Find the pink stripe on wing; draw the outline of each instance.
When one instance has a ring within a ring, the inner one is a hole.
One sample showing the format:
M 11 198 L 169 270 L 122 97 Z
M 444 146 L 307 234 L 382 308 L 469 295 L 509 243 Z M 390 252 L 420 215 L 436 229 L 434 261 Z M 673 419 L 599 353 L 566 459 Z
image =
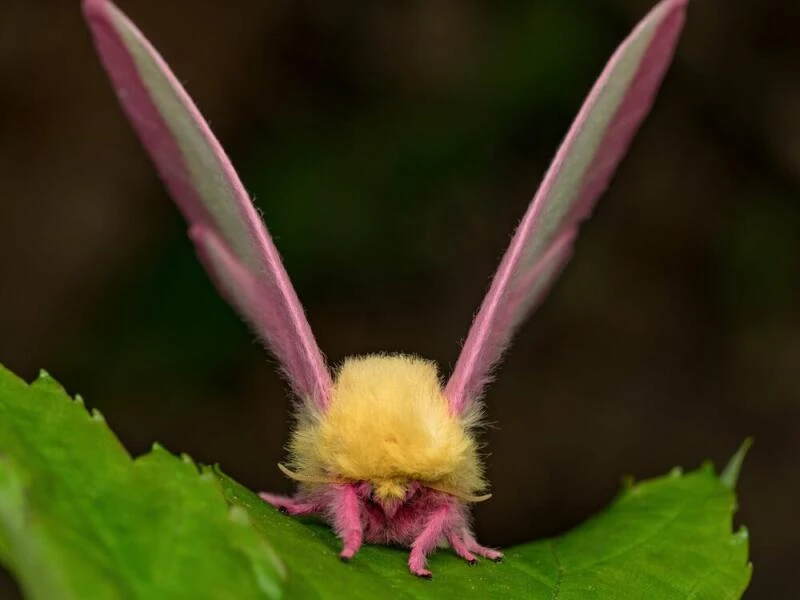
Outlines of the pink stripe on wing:
M 166 64 L 141 33 L 112 3 L 105 0 L 84 0 L 83 9 L 94 35 L 99 54 L 122 105 L 170 192 L 191 227 L 216 233 L 223 247 L 232 252 L 231 257 L 257 281 L 260 297 L 246 301 L 235 296 L 249 292 L 229 285 L 225 293 L 269 344 L 283 365 L 295 390 L 304 401 L 312 399 L 319 409 L 326 406 L 331 386 L 330 375 L 274 244 L 227 157 L 202 116 Z
M 195 188 L 188 168 L 176 140 L 151 98 L 140 77 L 138 69 L 131 55 L 126 49 L 116 29 L 111 24 L 108 10 L 116 10 L 103 0 L 85 0 L 83 6 L 84 13 L 91 27 L 99 57 L 112 81 L 114 90 L 126 114 L 134 126 L 168 189 L 189 222 L 213 228 L 213 224 Z M 137 81 L 136 85 L 129 84 Z
M 575 230 L 565 232 L 548 250 L 539 262 L 526 273 L 519 273 L 515 281 L 497 293 L 496 303 L 503 306 L 502 310 L 497 312 L 491 322 L 484 311 L 488 305 L 482 307 L 476 319 L 452 376 L 448 382 L 444 392 L 450 403 L 451 412 L 457 415 L 463 413 L 472 403 L 476 401 L 491 378 L 491 367 L 500 357 L 510 342 L 515 330 L 528 313 L 535 308 L 545 297 L 571 256 L 572 246 L 576 234 Z
M 317 388 L 318 382 L 309 378 L 308 373 L 303 367 L 305 363 L 301 347 L 295 341 L 293 332 L 280 324 L 286 310 L 273 282 L 267 278 L 257 278 L 239 262 L 224 242 L 214 231 L 201 226 L 193 226 L 188 234 L 196 246 L 198 255 L 221 295 L 243 314 L 251 316 L 252 324 L 269 348 L 273 348 L 296 395 L 305 401 L 309 393 L 313 399 L 327 397 L 327 390 Z M 263 298 L 274 298 L 273 302 L 265 303 Z
M 621 159 L 627 150 L 640 125 L 651 109 L 660 85 L 673 58 L 676 46 L 676 41 L 685 21 L 685 6 L 689 0 L 671 0 L 668 14 L 659 27 L 653 38 L 655 42 L 649 46 L 623 100 L 607 130 L 600 145 L 600 149 L 586 173 L 574 212 L 569 215 L 566 226 L 575 226 L 588 217 L 597 199 L 607 188 Z
M 642 20 L 614 54 L 585 101 L 517 230 L 504 256 L 473 324 L 445 391 L 454 413 L 459 414 L 477 401 L 493 367 L 501 356 L 515 329 L 536 304 L 512 300 L 526 295 L 526 287 L 536 287 L 538 277 L 549 278 L 550 270 L 542 267 L 555 246 L 559 246 L 566 235 L 574 234 L 580 221 L 587 217 L 598 197 L 605 189 L 639 125 L 649 110 L 661 81 L 671 60 L 684 19 L 687 0 L 663 0 Z M 614 111 L 599 139 L 595 138 L 597 123 L 604 123 L 604 113 L 598 107 L 615 99 L 614 94 L 620 84 L 627 85 L 617 104 L 610 107 Z M 556 252 L 562 266 L 570 254 Z M 581 169 L 586 152 L 591 152 L 589 162 Z M 627 70 L 630 65 L 636 67 L 633 73 Z M 646 40 L 647 47 L 636 46 Z

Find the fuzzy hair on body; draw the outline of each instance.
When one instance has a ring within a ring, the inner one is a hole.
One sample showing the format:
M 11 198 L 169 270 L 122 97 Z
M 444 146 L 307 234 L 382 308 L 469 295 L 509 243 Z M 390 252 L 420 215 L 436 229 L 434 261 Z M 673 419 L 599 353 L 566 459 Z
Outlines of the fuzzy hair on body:
M 609 183 L 632 138 L 648 112 L 674 53 L 688 0 L 661 0 L 618 48 L 590 92 L 512 238 L 466 338 L 453 371 L 443 387 L 434 363 L 408 355 L 374 355 L 347 359 L 333 378 L 270 234 L 210 127 L 164 60 L 131 21 L 109 0 L 83 0 L 83 9 L 101 59 L 120 102 L 186 221 L 200 259 L 221 293 L 247 321 L 278 360 L 297 401 L 297 423 L 290 440 L 288 466 L 278 465 L 285 474 L 298 482 L 298 492 L 292 498 L 263 493 L 263 500 L 293 516 L 316 515 L 330 523 L 343 543 L 341 558 L 350 560 L 364 542 L 410 546 L 408 565 L 412 574 L 430 578 L 426 557 L 438 546 L 447 545 L 472 565 L 479 556 L 499 561 L 503 554 L 478 544 L 469 525 L 469 505 L 489 498 L 475 436 L 481 413 L 481 397 L 492 372 L 519 326 L 542 300 L 571 255 L 577 230 Z
M 489 498 L 475 495 L 486 488 L 474 433 L 479 420 L 479 405 L 463 415 L 452 415 L 433 362 L 406 355 L 373 355 L 346 359 L 335 380 L 329 404 L 324 414 L 301 406 L 290 444 L 290 465 L 296 471 L 284 470 L 300 482 L 300 491 L 292 498 L 263 493 L 260 497 L 293 516 L 317 515 L 329 522 L 345 542 L 342 558 L 348 560 L 363 542 L 412 546 L 409 565 L 414 574 L 428 577 L 424 557 L 436 547 L 447 543 L 469 562 L 477 561 L 475 554 L 496 560 L 503 558 L 501 552 L 478 545 L 469 526 L 467 502 Z
M 334 476 L 353 481 L 370 481 L 381 496 L 388 498 L 397 497 L 406 482 L 415 480 L 462 497 L 474 496 L 486 488 L 473 431 L 478 423 L 479 404 L 465 414 L 453 415 L 443 394 L 435 363 L 417 357 L 402 355 L 372 355 L 347 359 L 336 377 L 327 411 L 321 413 L 303 406 L 290 443 L 291 464 L 303 479 L 324 478 Z

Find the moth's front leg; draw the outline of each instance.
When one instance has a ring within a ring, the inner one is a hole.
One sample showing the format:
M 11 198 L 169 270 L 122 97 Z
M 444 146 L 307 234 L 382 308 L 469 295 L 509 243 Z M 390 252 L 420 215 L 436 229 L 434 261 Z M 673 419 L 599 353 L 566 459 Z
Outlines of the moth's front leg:
M 451 531 L 446 534 L 448 542 L 453 550 L 458 556 L 467 561 L 469 565 L 476 565 L 478 561 L 477 557 L 471 552 L 466 542 L 464 532 Z
M 333 500 L 331 508 L 333 525 L 337 534 L 343 543 L 343 547 L 339 557 L 344 561 L 349 561 L 361 547 L 363 540 L 363 529 L 361 501 L 354 484 L 334 485 Z
M 465 542 L 469 550 L 485 558 L 487 558 L 495 562 L 499 562 L 503 560 L 504 556 L 502 552 L 491 548 L 480 545 L 471 533 L 467 532 L 465 536 Z
M 417 576 L 430 579 L 433 575 L 426 567 L 427 557 L 436 547 L 445 534 L 453 514 L 454 507 L 449 504 L 436 509 L 427 520 L 421 532 L 412 544 L 408 562 L 411 573 Z
M 280 511 L 293 516 L 305 516 L 321 513 L 321 507 L 316 503 L 305 500 L 301 498 L 284 496 L 267 493 L 260 493 L 259 497 Z

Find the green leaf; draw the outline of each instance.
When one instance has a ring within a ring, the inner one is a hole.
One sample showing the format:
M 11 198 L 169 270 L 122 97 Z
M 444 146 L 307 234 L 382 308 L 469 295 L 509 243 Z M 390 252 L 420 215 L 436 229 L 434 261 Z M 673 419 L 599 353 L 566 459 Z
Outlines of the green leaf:
M 716 600 L 739 598 L 749 583 L 752 569 L 748 562 L 748 535 L 745 528 L 732 535 L 731 522 L 735 501 L 734 492 L 721 481 L 709 464 L 685 476 L 678 468 L 667 476 L 629 486 L 605 511 L 560 538 L 539 541 L 507 549 L 505 560 L 499 564 L 483 561 L 473 569 L 447 551 L 439 550 L 430 560 L 434 581 L 417 580 L 406 573 L 406 551 L 372 546 L 364 547 L 350 564 L 342 565 L 338 558 L 339 542 L 328 528 L 311 520 L 302 521 L 280 514 L 248 490 L 215 469 L 229 502 L 246 509 L 256 527 L 271 540 L 288 567 L 288 586 L 294 597 L 315 598 L 515 598 L 558 600 L 665 600 L 669 599 Z
M 0 559 L 16 575 L 26 596 L 39 599 L 136 598 L 276 598 L 281 595 L 283 567 L 270 547 L 252 528 L 244 511 L 227 505 L 212 475 L 200 473 L 190 460 L 175 457 L 157 446 L 145 456 L 132 460 L 106 425 L 100 413 L 87 414 L 81 399 L 71 400 L 54 380 L 45 374 L 29 386 L 0 367 Z
M 722 478 L 708 465 L 686 475 L 677 469 L 665 477 L 629 485 L 605 511 L 561 537 L 508 548 L 503 564 L 483 562 L 472 569 L 445 549 L 431 556 L 434 581 L 420 581 L 407 573 L 406 551 L 366 545 L 349 565 L 338 560 L 339 542 L 327 526 L 282 515 L 215 468 L 197 469 L 188 458 L 177 458 L 156 445 L 148 455 L 132 460 L 97 413 L 87 414 L 80 399 L 73 401 L 46 373 L 30 387 L 0 367 L 0 560 L 16 575 L 27 597 L 39 599 L 131 598 L 280 598 L 525 598 L 555 600 L 634 599 L 732 599 L 740 597 L 750 580 L 747 532 L 730 533 L 735 500 L 733 488 L 746 447 L 735 456 Z

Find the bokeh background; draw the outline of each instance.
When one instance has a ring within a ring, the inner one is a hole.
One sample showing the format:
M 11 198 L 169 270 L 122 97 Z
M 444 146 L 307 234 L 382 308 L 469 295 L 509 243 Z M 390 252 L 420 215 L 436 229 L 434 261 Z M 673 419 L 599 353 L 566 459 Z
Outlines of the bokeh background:
M 695 0 L 676 59 L 652 113 L 578 243 L 576 256 L 549 298 L 523 329 L 487 396 L 489 468 L 495 498 L 477 509 L 477 529 L 485 543 L 503 545 L 564 532 L 607 504 L 626 473 L 641 478 L 662 474 L 677 464 L 693 469 L 708 457 L 721 466 L 746 436 L 756 437 L 741 480 L 738 522 L 750 527 L 755 574 L 748 598 L 790 597 L 800 556 L 800 188 L 800 4 L 788 0 Z M 502 252 L 582 99 L 614 48 L 653 4 L 650 0 L 403 0 L 366 2 L 354 0 L 119 0 L 120 4 L 160 49 L 210 120 L 264 214 L 322 346 L 333 364 L 350 354 L 383 350 L 420 353 L 449 369 Z M 42 366 L 101 411 L 132 453 L 144 453 L 154 441 L 222 467 L 251 488 L 290 491 L 275 467 L 287 438 L 289 402 L 273 361 L 216 293 L 195 258 L 181 220 L 118 107 L 74 0 L 0 0 L 0 362 L 30 380 Z

